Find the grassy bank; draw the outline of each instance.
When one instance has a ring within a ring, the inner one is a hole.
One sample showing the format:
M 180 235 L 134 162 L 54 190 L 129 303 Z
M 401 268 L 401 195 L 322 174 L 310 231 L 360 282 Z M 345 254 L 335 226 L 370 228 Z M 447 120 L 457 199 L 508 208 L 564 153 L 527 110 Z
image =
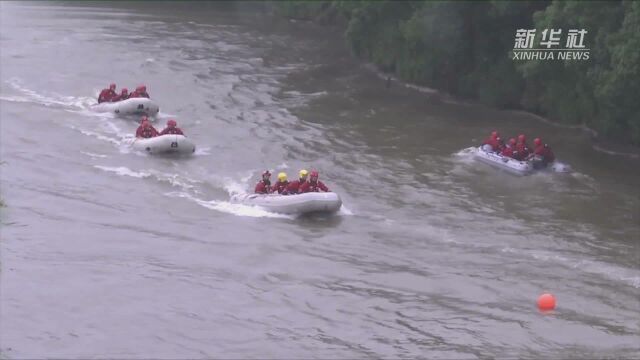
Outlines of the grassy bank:
M 556 122 L 587 126 L 601 134 L 640 146 L 640 102 L 636 101 L 640 88 L 640 1 L 522 1 L 514 2 L 492 1 L 481 2 L 475 1 L 428 2 L 422 1 L 334 1 L 302 1 L 274 2 L 273 7 L 280 16 L 343 26 L 346 42 L 356 56 L 405 81 L 438 89 L 463 98 L 474 99 L 485 104 L 501 108 L 523 109 L 545 116 Z M 590 60 L 513 60 L 516 29 L 536 29 L 537 46 L 545 29 L 562 29 L 562 46 L 570 29 L 587 29 L 584 43 L 590 50 Z

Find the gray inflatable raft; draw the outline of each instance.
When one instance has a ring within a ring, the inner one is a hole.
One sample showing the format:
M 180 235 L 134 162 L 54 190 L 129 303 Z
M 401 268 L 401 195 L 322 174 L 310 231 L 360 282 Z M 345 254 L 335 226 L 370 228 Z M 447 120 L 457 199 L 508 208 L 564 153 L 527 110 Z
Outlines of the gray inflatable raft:
M 157 114 L 159 111 L 159 107 L 156 102 L 148 98 L 133 98 L 116 102 L 104 102 L 92 106 L 92 109 L 97 112 L 111 112 L 117 114 L 127 115 L 144 114 L 152 116 Z
M 153 154 L 165 153 L 186 154 L 191 154 L 195 152 L 195 144 L 188 138 L 182 135 L 168 134 L 150 138 L 136 138 L 131 146 L 138 150 L 147 152 Z
M 544 169 L 548 169 L 554 172 L 571 172 L 571 167 L 565 164 L 555 161 L 545 166 L 540 160 L 536 157 L 528 161 L 522 161 L 507 157 L 501 155 L 491 151 L 483 146 L 477 148 L 474 154 L 474 158 L 482 162 L 516 175 L 527 175 Z
M 271 212 L 286 214 L 326 213 L 333 213 L 338 211 L 342 205 L 342 201 L 337 193 L 330 192 L 312 192 L 303 194 L 291 195 L 267 194 L 254 194 L 240 195 L 233 198 L 232 201 L 252 206 L 257 206 Z
M 474 155 L 475 159 L 485 163 L 504 170 L 513 174 L 520 175 L 528 175 L 534 171 L 534 167 L 530 162 L 517 160 L 512 158 L 503 156 L 494 152 L 485 149 L 482 147 L 478 147 Z

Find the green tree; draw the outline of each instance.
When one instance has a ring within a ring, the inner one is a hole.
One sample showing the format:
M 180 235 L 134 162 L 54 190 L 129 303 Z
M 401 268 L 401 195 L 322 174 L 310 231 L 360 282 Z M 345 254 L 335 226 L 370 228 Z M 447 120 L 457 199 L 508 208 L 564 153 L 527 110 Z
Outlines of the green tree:
M 619 134 L 628 133 L 633 144 L 640 145 L 640 103 L 637 98 L 640 93 L 640 2 L 628 1 L 623 4 L 625 16 L 621 29 L 617 32 L 607 37 L 607 50 L 610 55 L 610 65 L 602 71 L 593 75 L 597 77 L 595 92 L 598 102 L 601 117 L 598 125 L 609 133 Z
M 599 106 L 599 100 L 595 92 L 600 74 L 607 68 L 609 61 L 607 46 L 610 33 L 618 28 L 623 16 L 623 12 L 619 2 L 598 1 L 588 2 L 571 2 L 555 1 L 543 11 L 534 13 L 534 20 L 538 35 L 545 29 L 561 29 L 566 32 L 570 29 L 584 29 L 589 32 L 584 41 L 591 49 L 591 58 L 587 61 L 545 61 L 533 60 L 522 63 L 519 67 L 526 82 L 526 87 L 523 103 L 527 108 L 543 113 L 558 121 L 593 126 L 601 130 L 608 130 L 602 120 L 602 112 Z
M 636 100 L 640 89 L 640 1 L 499 1 L 372 1 L 328 0 L 275 2 L 278 11 L 284 16 L 325 22 L 339 20 L 345 23 L 345 40 L 355 55 L 380 67 L 383 71 L 396 73 L 403 80 L 436 88 L 456 95 L 477 99 L 486 104 L 501 107 L 521 107 L 548 116 L 556 121 L 587 125 L 605 134 L 621 136 L 640 146 L 640 103 Z M 538 41 L 543 29 L 561 29 L 565 40 L 568 29 L 584 29 L 588 31 L 585 42 L 591 50 L 589 61 L 513 61 L 510 56 L 516 30 L 533 28 L 537 30 Z

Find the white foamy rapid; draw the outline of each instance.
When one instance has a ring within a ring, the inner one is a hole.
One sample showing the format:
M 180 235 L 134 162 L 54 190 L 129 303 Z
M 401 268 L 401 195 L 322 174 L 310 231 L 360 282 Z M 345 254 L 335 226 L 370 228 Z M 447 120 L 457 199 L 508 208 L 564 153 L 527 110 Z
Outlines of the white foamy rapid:
M 90 152 L 80 151 L 80 153 L 81 153 L 88 156 L 92 158 L 107 158 L 108 156 L 109 155 L 99 154 L 98 154 Z
M 355 214 L 343 204 L 342 205 L 339 211 L 338 212 L 339 215 L 346 216 L 352 216 Z
M 121 176 L 137 178 L 152 178 L 160 182 L 168 183 L 173 186 L 178 187 L 181 191 L 166 192 L 164 195 L 171 197 L 185 198 L 198 204 L 206 208 L 238 216 L 280 218 L 293 219 L 293 216 L 268 212 L 259 208 L 222 200 L 206 200 L 200 197 L 201 191 L 195 187 L 202 182 L 182 175 L 165 173 L 154 170 L 153 169 L 136 171 L 123 166 L 114 167 L 110 166 L 94 165 L 94 168 Z M 231 195 L 236 194 L 244 193 L 244 185 L 226 178 L 223 182 L 225 190 Z
M 476 150 L 476 147 L 469 147 L 460 150 L 457 152 L 452 154 L 453 157 L 460 162 L 465 163 L 469 163 L 473 162 L 475 150 Z
M 205 200 L 195 197 L 188 193 L 184 192 L 170 192 L 164 194 L 173 197 L 185 198 L 195 202 L 200 205 L 206 208 L 238 216 L 255 217 L 282 218 L 289 219 L 293 219 L 293 216 L 269 212 L 260 208 L 227 201 L 211 200 Z
M 139 171 L 135 171 L 123 166 L 119 167 L 113 167 L 97 165 L 94 165 L 94 169 L 95 168 L 108 172 L 114 173 L 121 176 L 126 176 L 138 178 L 146 178 L 151 176 L 150 172 Z
M 94 165 L 95 168 L 122 176 L 126 176 L 138 178 L 154 178 L 156 181 L 170 184 L 171 186 L 178 187 L 185 191 L 191 191 L 195 193 L 199 193 L 198 189 L 196 189 L 196 185 L 201 183 L 201 181 L 189 178 L 183 175 L 173 173 L 166 173 L 151 169 L 136 171 L 123 166 L 115 167 L 98 165 Z
M 17 96 L 8 96 L 4 95 L 0 96 L 1 100 L 16 102 L 29 102 L 39 104 L 48 107 L 57 107 L 69 110 L 73 110 L 77 111 L 87 109 L 91 104 L 97 101 L 91 97 L 81 97 L 65 96 L 57 94 L 53 94 L 49 96 L 44 95 L 37 92 L 24 86 L 21 80 L 16 78 L 12 78 L 6 81 L 10 86 L 21 94 Z
M 194 153 L 195 156 L 205 156 L 210 155 L 211 147 L 196 147 L 196 151 Z

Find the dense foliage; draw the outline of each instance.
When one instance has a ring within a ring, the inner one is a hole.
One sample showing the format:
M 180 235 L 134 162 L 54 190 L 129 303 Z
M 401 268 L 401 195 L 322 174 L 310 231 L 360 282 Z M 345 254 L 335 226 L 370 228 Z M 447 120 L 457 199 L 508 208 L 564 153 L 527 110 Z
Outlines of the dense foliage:
M 440 89 L 455 95 L 477 99 L 483 103 L 499 107 L 522 108 L 546 115 L 555 121 L 586 125 L 604 134 L 613 135 L 640 146 L 640 31 L 640 2 L 634 1 L 442 1 L 362 1 L 335 0 L 275 2 L 276 9 L 284 16 L 328 23 L 345 23 L 345 37 L 354 54 L 407 81 Z M 590 60 L 513 60 L 512 55 L 516 29 L 535 29 L 539 35 L 543 29 L 586 29 L 585 43 L 590 49 Z

